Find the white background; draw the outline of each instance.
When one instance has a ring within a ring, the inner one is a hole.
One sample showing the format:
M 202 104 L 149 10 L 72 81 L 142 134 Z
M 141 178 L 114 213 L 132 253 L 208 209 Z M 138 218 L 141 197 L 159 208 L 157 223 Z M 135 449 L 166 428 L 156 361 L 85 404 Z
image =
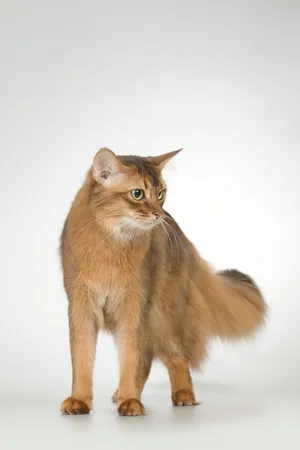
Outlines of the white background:
M 215 413 L 219 419 L 227 416 L 226 403 L 230 396 L 226 391 L 260 392 L 263 398 L 268 395 L 276 402 L 280 392 L 299 400 L 300 386 L 299 270 L 300 236 L 299 198 L 300 184 L 299 80 L 300 4 L 296 1 L 216 1 L 72 1 L 1 0 L 1 99 L 0 170 L 1 238 L 0 393 L 13 411 L 28 411 L 37 397 L 43 406 L 33 410 L 40 416 L 52 414 L 50 423 L 54 424 L 60 401 L 70 393 L 71 372 L 69 352 L 66 298 L 63 291 L 58 251 L 59 237 L 67 211 L 98 149 L 106 145 L 119 154 L 155 155 L 183 147 L 184 151 L 175 158 L 164 174 L 170 187 L 166 206 L 204 257 L 217 268 L 236 267 L 251 274 L 262 288 L 270 309 L 267 327 L 254 342 L 235 345 L 213 343 L 204 374 L 194 375 L 197 395 L 209 407 L 213 403 L 215 410 L 201 410 L 213 428 Z M 100 336 L 95 373 L 95 417 L 101 422 L 101 414 L 116 414 L 108 399 L 117 384 L 117 357 L 111 338 Z M 169 387 L 166 370 L 157 364 L 152 372 L 144 399 L 154 405 L 148 417 L 163 409 L 170 415 Z M 189 417 L 189 427 L 195 419 L 199 428 L 202 419 L 181 410 L 174 423 L 171 415 L 162 448 L 167 448 L 174 430 Z M 6 416 L 7 448 L 17 448 L 17 441 L 11 440 L 12 420 Z M 235 416 L 247 415 L 240 401 Z M 31 421 L 26 430 L 25 443 L 30 437 Z M 113 427 L 121 426 L 124 434 L 129 429 L 110 420 Z M 94 433 L 93 422 L 84 422 Z M 63 430 L 71 422 L 59 422 Z

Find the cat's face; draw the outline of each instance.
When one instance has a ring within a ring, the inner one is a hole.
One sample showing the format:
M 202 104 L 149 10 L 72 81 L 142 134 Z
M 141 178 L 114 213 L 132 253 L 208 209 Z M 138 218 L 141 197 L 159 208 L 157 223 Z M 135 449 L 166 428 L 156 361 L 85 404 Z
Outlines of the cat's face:
M 155 157 L 144 158 L 135 156 L 117 156 L 108 149 L 102 149 L 95 155 L 92 171 L 94 179 L 97 183 L 94 189 L 93 196 L 93 206 L 96 210 L 97 219 L 110 231 L 130 235 L 130 233 L 136 231 L 145 232 L 160 224 L 163 220 L 163 207 L 166 197 L 166 186 L 161 174 L 162 169 L 168 161 L 181 150 Z

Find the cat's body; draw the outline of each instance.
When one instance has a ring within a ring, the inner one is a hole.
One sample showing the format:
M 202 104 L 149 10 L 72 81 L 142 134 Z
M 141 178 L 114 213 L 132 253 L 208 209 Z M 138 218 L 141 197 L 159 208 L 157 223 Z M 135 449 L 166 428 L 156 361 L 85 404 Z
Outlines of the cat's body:
M 120 385 L 114 396 L 120 415 L 141 415 L 144 411 L 140 397 L 154 358 L 159 358 L 168 369 L 172 387 L 172 400 L 175 405 L 196 404 L 189 369 L 198 367 L 205 357 L 208 340 L 215 336 L 231 339 L 252 335 L 264 320 L 266 307 L 259 291 L 250 278 L 236 271 L 214 273 L 185 236 L 171 216 L 163 210 L 165 186 L 160 174 L 163 166 L 176 153 L 154 158 L 117 157 L 106 148 L 98 153 L 83 185 L 76 197 L 67 219 L 61 241 L 61 251 L 64 274 L 64 283 L 69 302 L 70 335 L 73 370 L 73 395 L 62 404 L 62 412 L 70 414 L 86 413 L 92 408 L 92 374 L 97 334 L 99 330 L 107 330 L 115 335 L 120 355 Z M 145 197 L 135 198 L 141 195 L 138 191 L 142 191 Z

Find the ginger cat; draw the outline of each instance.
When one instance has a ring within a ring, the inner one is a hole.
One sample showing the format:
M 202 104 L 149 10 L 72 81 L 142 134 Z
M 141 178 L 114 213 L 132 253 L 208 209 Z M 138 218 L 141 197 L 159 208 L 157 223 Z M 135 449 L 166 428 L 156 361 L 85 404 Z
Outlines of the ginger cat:
M 161 174 L 166 163 L 181 150 L 154 157 L 116 156 L 111 150 L 103 148 L 96 155 L 83 185 L 77 194 L 67 218 L 61 238 L 61 254 L 64 277 L 64 285 L 69 301 L 69 327 L 73 374 L 72 395 L 61 404 L 61 412 L 65 414 L 88 414 L 92 407 L 92 377 L 98 330 L 107 330 L 115 336 L 119 352 L 120 376 L 119 386 L 113 397 L 119 414 L 125 416 L 136 416 L 144 414 L 144 407 L 141 401 L 141 395 L 149 374 L 153 359 L 158 358 L 167 368 L 171 383 L 171 396 L 173 404 L 177 406 L 196 404 L 190 372 L 190 368 L 197 368 L 206 357 L 206 349 L 209 339 L 216 337 L 231 339 L 251 336 L 265 321 L 266 305 L 258 288 L 250 277 L 236 270 L 231 270 L 215 273 L 201 257 L 174 220 L 163 208 L 166 197 L 166 186 Z

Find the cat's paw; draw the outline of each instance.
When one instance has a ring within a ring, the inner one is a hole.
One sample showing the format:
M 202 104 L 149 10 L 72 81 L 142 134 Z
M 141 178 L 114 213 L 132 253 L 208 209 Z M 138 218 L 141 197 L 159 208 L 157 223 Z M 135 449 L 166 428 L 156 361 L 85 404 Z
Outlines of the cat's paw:
M 112 402 L 116 404 L 117 402 L 118 404 L 119 391 L 117 388 L 116 390 L 112 396 L 111 398 Z
M 195 398 L 195 397 L 194 393 L 190 390 L 185 390 L 183 389 L 178 391 L 172 395 L 172 401 L 174 406 L 191 406 L 196 405 L 198 404 Z
M 89 413 L 91 409 L 85 402 L 78 400 L 77 399 L 73 397 L 68 397 L 62 404 L 60 410 L 62 414 L 67 415 L 76 415 L 89 414 Z
M 119 415 L 124 416 L 137 416 L 144 415 L 145 413 L 144 407 L 143 405 L 139 400 L 135 399 L 129 399 L 124 401 L 123 401 L 118 408 L 118 411 Z

